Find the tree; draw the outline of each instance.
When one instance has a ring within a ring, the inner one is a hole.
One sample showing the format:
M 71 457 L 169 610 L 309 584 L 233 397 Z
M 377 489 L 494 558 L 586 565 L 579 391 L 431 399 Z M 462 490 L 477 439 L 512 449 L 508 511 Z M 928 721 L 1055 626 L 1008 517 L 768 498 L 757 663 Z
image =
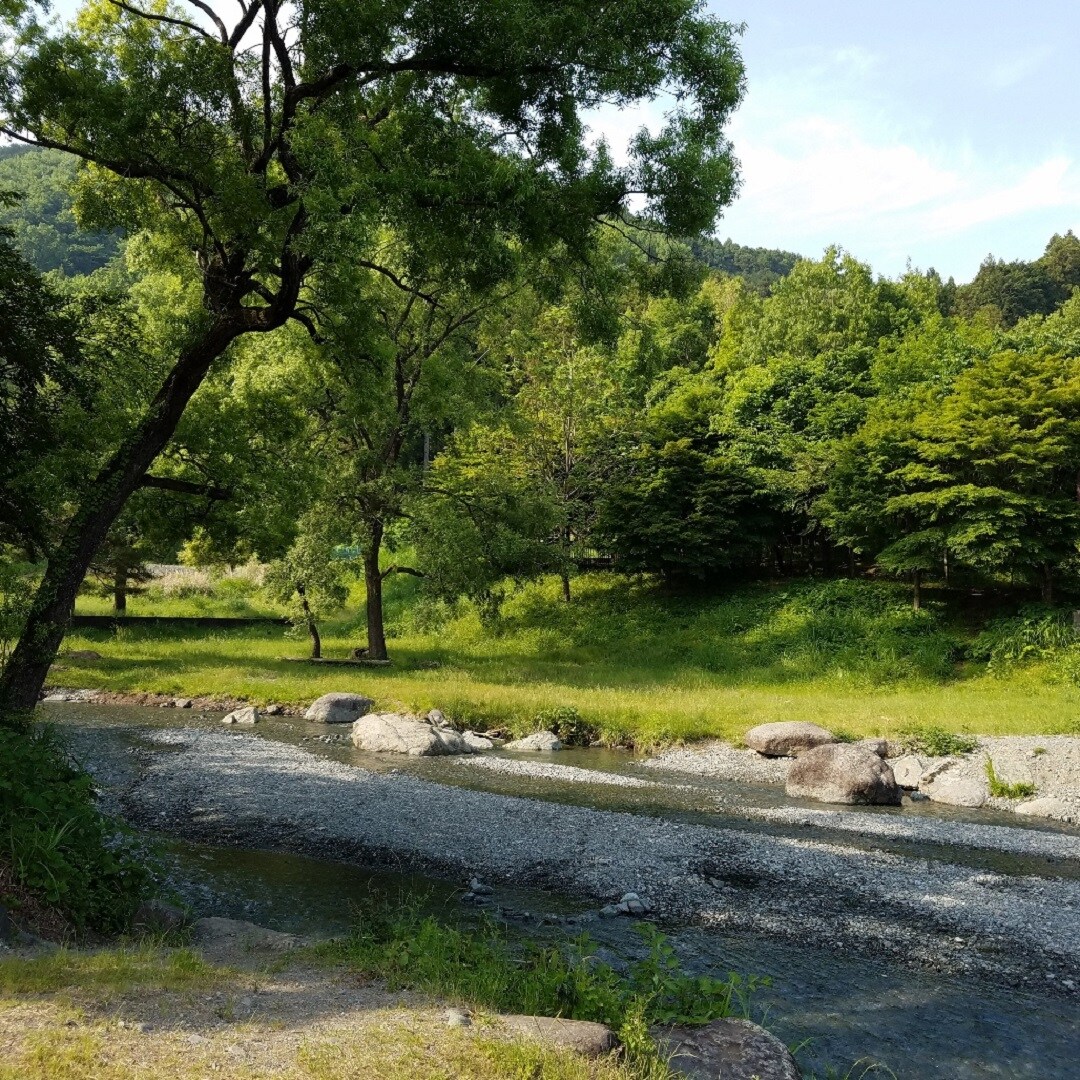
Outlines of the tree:
M 15 543 L 31 552 L 42 551 L 47 543 L 49 502 L 59 494 L 41 465 L 58 440 L 65 400 L 82 392 L 81 352 L 71 316 L 62 299 L 15 250 L 7 237 L 0 233 L 0 543 Z
M 921 575 L 950 561 L 989 575 L 1012 575 L 1038 583 L 1045 599 L 1050 599 L 1057 571 L 1075 557 L 1080 537 L 1077 462 L 1080 458 L 1080 372 L 1075 361 L 1045 350 L 1025 353 L 1008 350 L 977 358 L 959 373 L 944 393 L 926 385 L 887 415 L 876 416 L 840 448 L 823 510 L 825 519 L 846 541 L 871 551 L 885 569 L 913 574 L 917 600 Z
M 436 0 L 363 6 L 344 18 L 339 7 L 319 1 L 248 0 L 236 10 L 203 1 L 164 10 L 92 0 L 74 25 L 53 35 L 34 25 L 22 31 L 22 47 L 2 53 L 0 129 L 8 138 L 73 154 L 89 164 L 79 212 L 91 227 L 149 231 L 158 238 L 158 251 L 191 280 L 198 300 L 178 326 L 174 357 L 150 404 L 94 477 L 51 555 L 22 637 L 0 679 L 0 711 L 32 708 L 62 638 L 67 612 L 94 554 L 130 496 L 173 435 L 189 401 L 214 364 L 244 335 L 270 333 L 297 319 L 317 332 L 319 313 L 311 304 L 310 282 L 369 261 L 371 236 L 389 223 L 400 237 L 403 262 L 419 249 L 478 284 L 502 269 L 511 235 L 522 248 L 586 247 L 597 215 L 620 215 L 632 194 L 641 194 L 646 215 L 685 235 L 706 228 L 734 192 L 737 173 L 723 129 L 743 90 L 735 28 L 700 15 L 695 0 L 641 0 L 599 7 L 584 0 L 521 0 L 477 6 Z M 627 165 L 618 168 L 603 145 L 590 149 L 579 111 L 602 101 L 626 104 L 664 92 L 676 103 L 662 132 L 635 135 Z

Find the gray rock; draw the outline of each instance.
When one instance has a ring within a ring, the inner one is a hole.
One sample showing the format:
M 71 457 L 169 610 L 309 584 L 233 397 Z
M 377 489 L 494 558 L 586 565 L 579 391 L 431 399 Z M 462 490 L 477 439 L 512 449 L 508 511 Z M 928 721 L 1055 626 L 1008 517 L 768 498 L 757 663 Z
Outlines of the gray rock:
M 133 922 L 134 928 L 150 933 L 163 933 L 179 931 L 188 924 L 188 915 L 180 908 L 161 901 L 152 900 L 141 904 L 136 911 Z
M 427 713 L 425 718 L 435 726 L 440 727 L 452 726 L 440 709 L 432 709 Z
M 481 882 L 480 879 L 474 876 L 469 880 L 469 886 L 472 893 L 479 896 L 488 896 L 493 895 L 494 891 L 492 887 Z
M 1022 815 L 1040 817 L 1067 822 L 1080 822 L 1080 804 L 1068 802 L 1061 798 L 1053 796 L 1043 796 L 1014 806 L 1014 811 Z
M 461 734 L 461 738 L 471 752 L 483 752 L 493 750 L 496 744 L 493 740 L 471 731 L 466 731 Z
M 885 738 L 877 737 L 870 737 L 860 740 L 856 745 L 863 747 L 873 752 L 882 758 L 888 758 L 889 743 Z
M 806 722 L 780 722 L 760 725 L 750 729 L 743 738 L 746 745 L 761 754 L 772 757 L 795 756 L 803 751 L 822 745 L 836 743 L 836 737 L 820 726 Z
M 921 783 L 925 767 L 923 761 L 915 755 L 906 755 L 890 762 L 894 777 L 899 786 L 906 789 L 917 789 Z
M 692 1080 L 800 1080 L 801 1073 L 792 1055 L 778 1038 L 750 1021 L 726 1017 L 697 1028 L 674 1026 L 653 1032 L 662 1055 L 675 1073 Z
M 327 723 L 351 723 L 368 714 L 374 704 L 373 700 L 359 694 L 343 692 L 334 692 L 320 696 L 305 712 L 304 716 L 308 721 Z
M 919 802 L 930 801 L 930 797 L 921 791 L 914 790 L 909 792 L 909 797 L 912 802 Z
M 604 905 L 599 911 L 600 918 L 610 918 L 617 917 L 620 913 L 617 906 L 612 904 Z
M 989 798 L 988 784 L 984 779 L 952 771 L 948 767 L 935 773 L 928 782 L 925 777 L 919 788 L 933 801 L 949 805 L 975 808 L 983 806 Z
M 215 957 L 240 956 L 262 953 L 273 953 L 278 954 L 290 951 L 302 944 L 302 940 L 293 935 L 271 930 L 246 921 L 215 917 L 197 919 L 193 926 L 193 937 L 196 944 L 203 952 Z
M 264 711 L 266 716 L 283 716 L 285 711 L 283 706 L 275 703 L 276 704 L 270 704 Z
M 470 1014 L 466 1010 L 458 1008 L 451 1008 L 446 1011 L 445 1017 L 447 1026 L 454 1028 L 462 1028 L 471 1026 L 472 1022 Z
M 255 707 L 250 706 L 235 710 L 224 717 L 221 723 L 230 724 L 254 724 L 260 721 L 260 715 L 258 711 Z
M 508 1015 L 498 1017 L 498 1022 L 503 1029 L 547 1046 L 568 1049 L 589 1058 L 597 1058 L 610 1053 L 618 1048 L 618 1040 L 610 1028 L 603 1024 L 592 1022 L 539 1016 Z
M 188 698 L 175 698 L 172 703 L 175 708 L 182 709 L 191 709 L 194 703 L 192 699 Z
M 397 753 L 412 756 L 433 756 L 474 753 L 459 733 L 450 728 L 439 728 L 415 715 L 390 713 L 384 714 L 371 713 L 356 720 L 352 729 L 352 742 L 359 749 L 374 753 Z
M 562 744 L 557 735 L 549 731 L 541 731 L 506 744 L 503 748 L 510 751 L 529 752 L 549 752 L 561 750 Z
M 874 805 L 901 805 L 901 793 L 888 764 L 875 753 L 856 744 L 833 744 L 818 746 L 803 752 L 795 759 L 788 773 L 786 792 L 790 797 L 809 798 L 828 803 Z

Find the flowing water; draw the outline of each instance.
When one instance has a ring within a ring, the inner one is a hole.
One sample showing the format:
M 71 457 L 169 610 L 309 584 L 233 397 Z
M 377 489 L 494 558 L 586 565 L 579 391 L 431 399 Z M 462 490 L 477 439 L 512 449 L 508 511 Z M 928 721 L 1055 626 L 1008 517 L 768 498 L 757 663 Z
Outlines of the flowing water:
M 980 1078 L 1080 1079 L 1080 1027 L 1076 999 L 1017 992 L 1009 987 L 956 979 L 759 936 L 730 934 L 702 927 L 671 928 L 668 935 L 689 970 L 768 975 L 773 984 L 754 995 L 755 1015 L 798 1051 L 807 1072 L 824 1077 L 827 1062 L 840 1067 L 840 1075 L 856 1060 L 880 1062 L 902 1080 L 976 1080 Z M 468 766 L 455 759 L 411 759 L 363 754 L 344 744 L 313 741 L 311 725 L 285 718 L 264 721 L 254 734 L 299 745 L 313 753 L 377 771 L 407 772 L 441 783 L 739 829 L 806 836 L 805 829 L 746 819 L 736 807 L 774 808 L 795 805 L 776 787 L 729 784 L 644 768 L 631 755 L 609 751 L 563 751 L 557 763 L 595 771 L 597 783 L 514 775 Z M 172 883 L 196 912 L 249 919 L 274 928 L 314 935 L 342 933 L 371 896 L 423 895 L 432 910 L 460 917 L 459 884 L 281 853 L 169 842 Z M 136 706 L 50 705 L 42 712 L 70 732 L 76 751 L 93 743 L 95 761 L 108 761 L 101 781 L 121 783 L 134 766 L 128 749 L 145 744 L 139 733 L 149 728 L 195 726 L 220 730 L 219 718 Z M 1077 860 L 1052 861 L 1030 856 L 908 841 L 860 838 L 844 832 L 842 841 L 1021 875 L 1078 875 Z M 595 907 L 577 898 L 500 887 L 496 901 L 505 908 L 532 915 L 515 923 L 538 935 L 549 935 Z M 588 931 L 614 962 L 637 955 L 642 945 L 629 920 L 588 921 Z M 902 813 L 1017 827 L 1012 815 L 917 804 Z M 1024 828 L 1080 836 L 1080 830 L 1022 822 Z M 896 814 L 892 808 L 862 808 L 866 814 Z M 612 777 L 640 782 L 642 786 L 616 786 Z

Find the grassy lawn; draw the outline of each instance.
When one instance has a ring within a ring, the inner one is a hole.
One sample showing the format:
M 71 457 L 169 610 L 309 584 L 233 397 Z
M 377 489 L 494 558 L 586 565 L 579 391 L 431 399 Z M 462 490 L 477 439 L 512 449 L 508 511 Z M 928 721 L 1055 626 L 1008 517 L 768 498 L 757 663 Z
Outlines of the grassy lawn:
M 912 614 L 902 589 L 870 583 L 835 582 L 747 587 L 725 597 L 679 598 L 609 575 L 588 575 L 576 580 L 574 602 L 560 603 L 554 582 L 531 585 L 511 595 L 496 626 L 483 626 L 472 608 L 450 611 L 421 603 L 411 581 L 396 582 L 388 604 L 391 668 L 318 667 L 286 662 L 282 655 L 306 656 L 307 642 L 276 629 L 189 633 L 123 627 L 118 633 L 82 632 L 68 637 L 66 648 L 97 650 L 102 661 L 62 661 L 51 680 L 57 685 L 243 698 L 259 703 L 305 704 L 331 689 L 363 691 L 384 708 L 442 709 L 450 716 L 473 725 L 531 730 L 544 710 L 572 707 L 607 740 L 645 746 L 712 736 L 737 737 L 756 722 L 807 719 L 857 735 L 895 733 L 906 726 L 932 724 L 954 731 L 982 734 L 1045 734 L 1080 731 L 1080 688 L 1043 665 L 1016 667 L 992 676 L 985 664 L 963 659 L 973 630 L 945 609 Z M 363 639 L 361 611 L 324 626 L 324 656 L 343 656 Z M 208 601 L 200 613 L 225 613 Z M 177 614 L 159 607 L 143 613 Z

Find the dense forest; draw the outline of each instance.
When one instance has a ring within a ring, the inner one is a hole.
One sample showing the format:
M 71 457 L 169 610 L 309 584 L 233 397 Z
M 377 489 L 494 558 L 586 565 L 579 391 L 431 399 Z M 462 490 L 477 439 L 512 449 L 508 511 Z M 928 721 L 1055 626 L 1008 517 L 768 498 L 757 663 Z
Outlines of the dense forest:
M 557 573 L 570 600 L 574 570 L 587 565 L 662 577 L 671 587 L 714 586 L 748 577 L 874 573 L 909 580 L 917 606 L 925 583 L 1034 589 L 1046 600 L 1075 582 L 1080 538 L 1080 299 L 1080 241 L 1071 232 L 1053 237 L 1033 263 L 986 261 L 970 285 L 943 282 L 933 271 L 884 280 L 850 253 L 832 249 L 817 259 L 705 240 L 683 245 L 645 229 L 607 230 L 585 277 L 559 277 L 549 265 L 484 296 L 433 275 L 415 284 L 360 270 L 342 314 L 316 342 L 299 328 L 239 344 L 197 393 L 173 440 L 109 534 L 92 567 L 121 610 L 146 561 L 237 562 L 253 557 L 273 562 L 271 583 L 317 636 L 316 618 L 342 601 L 351 552 L 361 560 L 368 593 L 368 650 L 385 656 L 382 585 L 393 572 L 418 575 L 428 595 L 451 600 L 466 596 L 493 613 L 513 581 Z M 41 308 L 25 331 L 50 389 L 37 400 L 35 419 L 12 397 L 2 526 L 9 553 L 31 559 L 46 548 L 85 476 L 148 393 L 173 327 L 194 301 L 182 271 L 147 264 L 143 239 L 76 230 L 70 190 L 75 170 L 52 152 L 10 154 L 0 165 L 0 182 L 24 195 L 4 212 L 14 243 L 45 279 L 8 249 L 4 270 Z

